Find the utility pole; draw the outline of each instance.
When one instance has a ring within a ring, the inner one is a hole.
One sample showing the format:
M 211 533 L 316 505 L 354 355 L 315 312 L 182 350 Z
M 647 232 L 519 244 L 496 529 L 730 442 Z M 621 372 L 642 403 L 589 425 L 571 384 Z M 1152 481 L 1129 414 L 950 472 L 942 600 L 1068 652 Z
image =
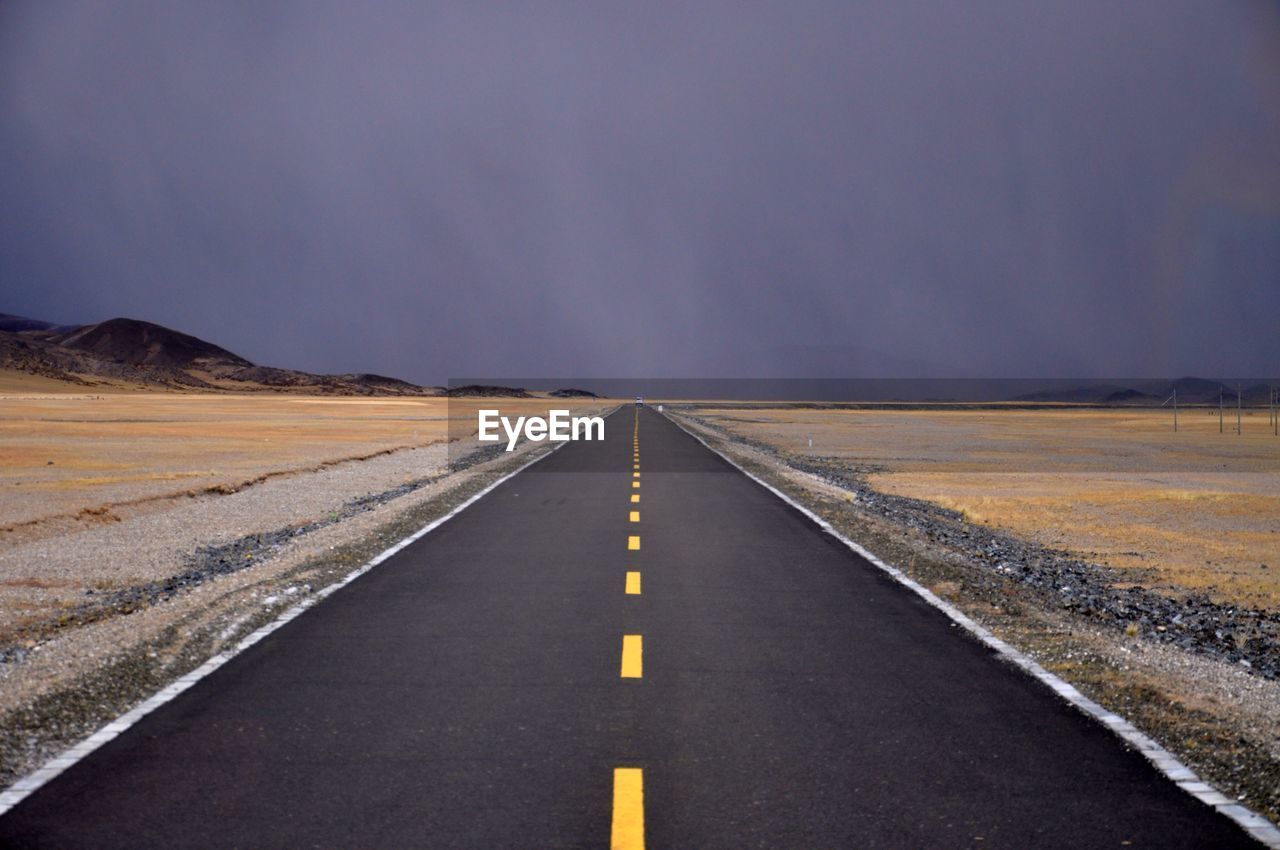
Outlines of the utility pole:
M 1178 430 L 1177 400 L 1176 389 L 1174 389 L 1170 397 L 1165 400 L 1160 407 L 1162 407 L 1168 404 L 1172 399 L 1173 405 L 1173 427 L 1175 434 Z
M 1219 413 L 1219 429 L 1221 435 L 1223 432 L 1223 389 L 1221 385 L 1220 386 Z
M 1239 435 L 1242 433 L 1241 428 L 1241 385 L 1239 381 L 1237 383 L 1237 434 Z

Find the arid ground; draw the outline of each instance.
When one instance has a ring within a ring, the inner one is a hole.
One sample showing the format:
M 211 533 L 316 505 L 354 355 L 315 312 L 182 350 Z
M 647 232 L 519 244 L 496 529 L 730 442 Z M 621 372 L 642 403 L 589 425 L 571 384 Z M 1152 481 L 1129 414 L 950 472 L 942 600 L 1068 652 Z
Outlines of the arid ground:
M 275 476 L 318 470 L 335 464 L 474 436 L 477 409 L 498 406 L 508 415 L 544 414 L 550 408 L 590 408 L 581 399 L 450 399 L 443 397 L 346 397 L 256 393 L 242 395 L 163 392 L 69 393 L 48 392 L 48 385 L 67 386 L 32 376 L 29 381 L 0 384 L 0 543 L 35 536 L 53 520 L 110 521 L 115 511 L 173 497 L 232 492 Z M 22 384 L 45 390 L 20 392 Z
M 82 391 L 54 381 L 0 375 L 0 731 L 0 783 L 19 776 L 147 695 L 524 462 L 547 444 L 525 444 L 512 455 L 474 443 L 475 410 L 499 406 L 505 414 L 541 414 L 553 406 L 590 414 L 613 404 L 595 399 L 475 399 Z M 841 528 L 1165 743 L 1215 782 L 1273 815 L 1280 810 L 1279 683 L 1214 655 L 1193 653 L 1051 607 L 945 541 L 857 507 L 848 492 L 790 468 L 784 458 L 836 459 L 877 491 L 922 499 L 957 511 L 969 522 L 1118 569 L 1124 580 L 1171 596 L 1203 590 L 1216 600 L 1274 612 L 1280 605 L 1280 439 L 1268 433 L 1266 411 L 1245 415 L 1243 434 L 1220 433 L 1209 411 L 1184 411 L 1176 435 L 1167 412 L 1131 410 L 850 410 L 752 405 L 687 407 L 676 418 L 743 440 L 723 446 Z M 751 448 L 772 445 L 780 456 Z
M 715 403 L 672 405 L 672 417 L 752 472 L 1103 705 L 1132 721 L 1230 796 L 1273 819 L 1280 815 L 1280 556 L 1280 438 L 1271 433 L 1266 409 L 1244 414 L 1241 435 L 1228 417 L 1220 434 L 1215 410 L 1182 410 L 1176 435 L 1170 411 L 1052 407 L 936 408 Z
M 1127 572 L 1135 582 L 1154 588 L 1204 590 L 1217 599 L 1258 607 L 1280 607 L 1280 438 L 1272 435 L 1266 410 L 1247 411 L 1237 436 L 1233 411 L 1226 416 L 1221 434 L 1216 410 L 1183 410 L 1174 434 L 1170 411 L 1073 409 L 1015 410 L 871 410 L 744 408 L 703 410 L 701 416 L 738 434 L 792 452 L 842 458 L 865 469 L 868 482 L 878 490 L 931 501 L 962 512 L 966 518 Z
M 132 388 L 116 391 L 82 388 L 36 376 L 0 372 L 0 785 L 8 782 L 293 604 L 340 577 L 549 446 L 525 441 L 512 453 L 474 440 L 476 398 L 310 396 L 293 393 L 199 394 Z M 552 408 L 597 413 L 609 403 L 593 399 L 484 399 L 507 414 L 541 414 Z
M 324 398 L 277 395 L 228 396 L 153 392 L 92 395 L 51 395 L 4 398 L 0 410 L 0 521 L 0 535 L 15 533 L 23 524 L 53 517 L 109 510 L 110 505 L 215 489 L 228 492 L 266 475 L 294 472 L 401 448 L 429 445 L 446 437 L 446 399 Z

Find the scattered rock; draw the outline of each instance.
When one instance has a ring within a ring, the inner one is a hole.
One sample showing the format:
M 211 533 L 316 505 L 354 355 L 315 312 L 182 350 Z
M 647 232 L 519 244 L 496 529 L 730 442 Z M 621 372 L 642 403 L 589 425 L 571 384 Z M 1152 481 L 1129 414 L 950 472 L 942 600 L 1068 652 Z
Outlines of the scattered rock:
M 1267 679 L 1280 679 L 1280 612 L 1247 608 L 1215 602 L 1203 594 L 1189 593 L 1180 597 L 1167 596 L 1141 587 L 1125 586 L 1126 577 L 1111 568 L 968 522 L 959 512 L 922 500 L 882 493 L 869 487 L 866 476 L 880 470 L 852 464 L 841 458 L 790 455 L 762 442 L 742 437 L 706 420 L 697 419 L 698 424 L 733 442 L 746 445 L 799 472 L 805 473 L 846 492 L 850 502 L 903 528 L 914 530 L 933 542 L 967 557 L 974 567 L 973 581 L 994 593 L 1001 582 L 1011 579 L 1036 593 L 1046 603 L 1142 637 L 1234 663 L 1243 662 L 1249 671 Z

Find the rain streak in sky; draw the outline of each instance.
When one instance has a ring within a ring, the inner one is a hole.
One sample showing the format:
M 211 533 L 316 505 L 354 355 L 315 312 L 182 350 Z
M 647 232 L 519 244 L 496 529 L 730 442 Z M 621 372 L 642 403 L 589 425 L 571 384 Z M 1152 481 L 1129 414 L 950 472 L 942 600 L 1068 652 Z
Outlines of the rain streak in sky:
M 0 311 L 71 324 L 130 315 L 196 334 L 259 362 L 314 371 L 372 371 L 435 384 L 457 374 L 760 376 L 1272 375 L 1280 362 L 1280 5 L 1260 2 L 913 3 L 875 2 L 572 4 L 5 2 L 0 20 Z

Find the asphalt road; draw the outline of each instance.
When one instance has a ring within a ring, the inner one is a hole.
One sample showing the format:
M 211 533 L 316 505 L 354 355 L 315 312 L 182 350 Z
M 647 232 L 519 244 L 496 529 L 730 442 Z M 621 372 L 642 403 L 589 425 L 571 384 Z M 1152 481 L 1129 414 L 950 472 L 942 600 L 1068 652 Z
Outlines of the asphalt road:
M 571 444 L 510 480 L 430 534 L 263 640 L 29 797 L 0 821 L 0 847 L 275 847 L 598 848 L 649 848 L 1243 847 L 1251 843 L 1234 824 L 1179 790 L 1112 735 L 950 624 L 948 620 L 651 410 L 624 409 L 609 419 L 604 442 Z M 640 478 L 633 476 L 633 418 L 638 424 Z

